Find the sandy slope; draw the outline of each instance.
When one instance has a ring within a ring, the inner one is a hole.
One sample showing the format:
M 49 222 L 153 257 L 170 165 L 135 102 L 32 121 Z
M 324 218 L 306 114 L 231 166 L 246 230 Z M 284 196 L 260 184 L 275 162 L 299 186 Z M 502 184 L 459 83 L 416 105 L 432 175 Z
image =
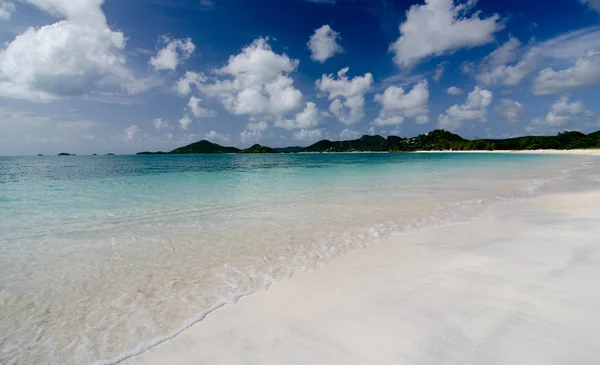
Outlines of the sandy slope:
M 600 193 L 579 193 L 567 195 L 552 195 L 533 201 L 498 206 L 487 216 L 471 223 L 396 236 L 363 250 L 352 252 L 313 272 L 299 275 L 271 287 L 268 291 L 242 298 L 238 303 L 221 308 L 175 338 L 123 363 L 131 365 L 146 364 L 361 364 L 545 364 L 600 364 Z

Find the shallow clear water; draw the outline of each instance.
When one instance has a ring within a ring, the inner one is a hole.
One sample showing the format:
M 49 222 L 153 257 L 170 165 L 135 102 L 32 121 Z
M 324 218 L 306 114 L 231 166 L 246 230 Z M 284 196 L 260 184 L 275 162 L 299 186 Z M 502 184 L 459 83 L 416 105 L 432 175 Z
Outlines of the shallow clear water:
M 0 341 L 0 364 L 61 364 L 114 363 L 180 331 L 219 306 L 303 270 L 310 269 L 353 248 L 362 247 L 392 232 L 425 228 L 469 219 L 491 204 L 530 196 L 545 182 L 563 176 L 587 163 L 586 157 L 500 154 L 302 154 L 294 155 L 106 156 L 24 157 L 0 158 Z

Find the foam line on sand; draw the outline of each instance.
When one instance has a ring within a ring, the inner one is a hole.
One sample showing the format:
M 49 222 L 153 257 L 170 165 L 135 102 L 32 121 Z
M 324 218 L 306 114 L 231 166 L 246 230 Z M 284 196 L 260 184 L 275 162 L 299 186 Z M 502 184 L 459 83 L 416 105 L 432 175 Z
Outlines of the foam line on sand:
M 130 365 L 153 364 L 187 365 L 264 364 L 477 364 L 598 364 L 600 343 L 600 192 L 546 195 L 536 200 L 495 206 L 487 216 L 468 223 L 407 234 L 399 234 L 362 250 L 351 252 L 312 272 L 297 275 L 286 281 L 272 285 L 269 290 L 242 298 L 235 304 L 222 307 L 176 337 L 122 363 Z

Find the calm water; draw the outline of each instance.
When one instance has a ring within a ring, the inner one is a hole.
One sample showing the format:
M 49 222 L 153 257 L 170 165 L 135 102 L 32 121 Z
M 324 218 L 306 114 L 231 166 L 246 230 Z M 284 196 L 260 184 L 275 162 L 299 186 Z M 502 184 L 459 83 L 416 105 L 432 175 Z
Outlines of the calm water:
M 363 247 L 392 232 L 418 229 L 466 220 L 480 213 L 488 204 L 529 197 L 545 182 L 565 176 L 586 162 L 584 157 L 489 154 L 304 154 L 292 155 L 119 156 L 12 157 L 0 159 L 0 364 L 67 364 L 114 363 L 182 330 L 219 306 L 266 287 L 271 282 L 289 277 L 292 273 L 312 268 L 351 249 Z

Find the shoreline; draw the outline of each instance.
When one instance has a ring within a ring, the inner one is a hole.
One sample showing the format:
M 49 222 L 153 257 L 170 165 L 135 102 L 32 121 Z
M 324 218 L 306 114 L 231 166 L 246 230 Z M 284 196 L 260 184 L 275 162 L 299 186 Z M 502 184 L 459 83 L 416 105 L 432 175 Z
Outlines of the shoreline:
M 493 208 L 485 217 L 466 223 L 395 235 L 374 245 L 342 255 L 316 270 L 297 274 L 285 281 L 271 284 L 268 290 L 243 297 L 208 314 L 204 320 L 193 325 L 175 337 L 120 363 L 129 365 L 148 364 L 241 364 L 252 358 L 255 363 L 395 363 L 402 358 L 407 363 L 437 364 L 456 357 L 455 346 L 462 347 L 459 355 L 466 351 L 488 357 L 461 358 L 463 363 L 489 363 L 490 357 L 505 360 L 498 363 L 513 363 L 517 358 L 502 358 L 502 353 L 509 354 L 512 347 L 535 336 L 548 341 L 549 334 L 573 347 L 589 338 L 599 338 L 600 316 L 592 310 L 594 301 L 600 299 L 600 289 L 579 286 L 572 301 L 551 302 L 553 298 L 540 298 L 547 291 L 571 290 L 555 280 L 566 268 L 592 270 L 589 274 L 600 275 L 600 269 L 579 266 L 586 260 L 579 251 L 596 253 L 592 241 L 600 232 L 593 225 L 600 215 L 600 192 L 546 194 L 534 200 L 502 204 Z M 553 306 L 564 306 L 563 318 L 558 322 L 549 317 L 544 319 L 555 331 L 528 328 L 526 339 L 517 332 L 511 340 L 492 335 L 505 323 L 514 324 L 511 318 L 529 321 L 526 325 L 535 327 L 535 321 L 529 323 L 531 312 L 550 313 Z M 556 346 L 559 357 L 549 359 L 541 348 L 540 340 L 531 343 L 538 351 L 520 352 L 523 357 L 539 356 L 542 363 L 562 363 L 558 359 L 571 353 L 571 348 Z M 576 327 L 568 324 L 574 311 L 587 318 Z M 587 336 L 561 339 L 561 332 L 583 331 Z M 516 272 L 540 278 L 528 283 L 519 282 Z M 457 334 L 464 341 L 445 347 L 445 341 Z M 529 295 L 526 288 L 543 288 L 537 297 Z M 492 348 L 480 349 L 482 339 L 495 344 Z M 573 282 L 586 282 L 591 275 L 583 278 L 575 275 Z M 440 347 L 439 340 L 442 344 L 440 351 L 427 354 L 431 347 Z M 490 302 L 489 297 L 496 297 L 494 286 L 503 294 Z M 593 362 L 592 350 L 589 357 L 577 363 Z M 539 255 L 548 256 L 548 260 L 538 263 Z M 580 298 L 591 291 L 592 298 Z M 419 361 L 433 355 L 435 360 Z M 467 302 L 463 302 L 465 295 L 473 297 Z M 600 257 L 590 256 L 599 263 Z M 488 320 L 479 324 L 480 317 Z M 571 308 L 572 302 L 581 303 Z M 492 277 L 497 283 L 488 282 Z
M 574 150 L 497 150 L 489 151 L 485 150 L 453 151 L 449 150 L 431 151 L 416 151 L 410 153 L 499 153 L 532 154 L 548 154 L 579 155 L 600 156 L 600 149 L 576 149 Z

